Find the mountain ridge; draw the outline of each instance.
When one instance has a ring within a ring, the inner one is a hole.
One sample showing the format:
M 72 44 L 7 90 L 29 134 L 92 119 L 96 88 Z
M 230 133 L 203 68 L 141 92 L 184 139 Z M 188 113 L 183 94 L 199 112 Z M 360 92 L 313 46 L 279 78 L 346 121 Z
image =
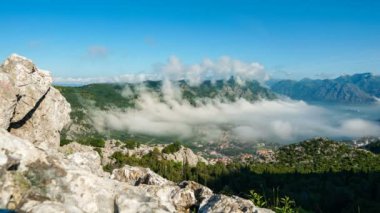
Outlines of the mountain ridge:
M 298 81 L 292 80 L 280 80 L 271 84 L 270 86 L 273 91 L 279 94 L 284 95 L 296 100 L 315 101 L 335 103 L 364 104 L 377 102 L 376 97 L 380 97 L 380 76 L 376 76 L 370 73 L 360 73 L 358 74 L 341 76 L 334 79 L 303 79 Z

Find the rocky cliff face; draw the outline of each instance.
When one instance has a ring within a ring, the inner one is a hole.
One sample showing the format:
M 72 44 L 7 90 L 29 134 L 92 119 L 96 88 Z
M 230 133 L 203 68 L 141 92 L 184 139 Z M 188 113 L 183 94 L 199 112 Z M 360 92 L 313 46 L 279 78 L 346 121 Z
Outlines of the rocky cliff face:
M 112 162 L 110 158 L 115 152 L 121 152 L 130 156 L 134 156 L 140 158 L 148 154 L 155 149 L 162 153 L 162 158 L 166 160 L 171 160 L 183 164 L 187 164 L 190 166 L 195 167 L 200 161 L 208 165 L 208 161 L 203 157 L 196 154 L 190 149 L 183 146 L 176 152 L 168 154 L 162 152 L 166 145 L 160 144 L 152 145 L 148 145 L 142 144 L 137 147 L 130 149 L 121 146 L 121 142 L 116 140 L 106 140 L 104 148 L 99 148 L 101 152 L 102 160 L 102 164 L 105 165 Z M 74 142 L 59 148 L 64 152 L 67 153 L 75 151 L 80 151 L 84 148 L 79 144 Z
M 51 80 L 49 75 L 38 70 L 31 61 L 19 56 L 13 55 L 0 67 L 0 116 L 0 208 L 15 209 L 20 212 L 122 212 L 188 212 L 194 209 L 200 212 L 271 212 L 270 210 L 257 208 L 250 201 L 240 198 L 214 194 L 210 189 L 194 182 L 185 181 L 179 184 L 174 183 L 163 178 L 148 169 L 127 166 L 113 171 L 112 175 L 103 171 L 101 167 L 101 160 L 98 153 L 87 148 L 78 149 L 79 152 L 65 154 L 60 152 L 57 148 L 60 130 L 69 120 L 70 107 L 62 96 L 51 85 Z

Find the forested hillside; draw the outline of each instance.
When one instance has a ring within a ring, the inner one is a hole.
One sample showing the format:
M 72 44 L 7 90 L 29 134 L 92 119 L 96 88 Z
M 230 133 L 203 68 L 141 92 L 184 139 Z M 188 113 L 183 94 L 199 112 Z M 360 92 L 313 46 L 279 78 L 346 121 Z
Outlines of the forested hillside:
M 141 158 L 116 153 L 112 156 L 114 163 L 105 166 L 105 169 L 110 171 L 115 168 L 119 168 L 126 164 L 131 165 L 148 167 L 164 177 L 177 182 L 184 180 L 193 180 L 205 185 L 218 192 L 233 195 L 237 195 L 256 200 L 251 196 L 250 191 L 255 190 L 266 202 L 265 207 L 271 207 L 278 206 L 280 197 L 288 196 L 295 201 L 295 205 L 299 211 L 322 212 L 376 212 L 380 207 L 380 156 L 367 151 L 344 144 L 321 138 L 317 138 L 282 147 L 275 152 L 276 161 L 272 163 L 261 163 L 254 161 L 245 163 L 235 162 L 226 165 L 221 163 L 210 165 L 200 163 L 195 167 L 161 159 L 161 153 L 156 149 Z

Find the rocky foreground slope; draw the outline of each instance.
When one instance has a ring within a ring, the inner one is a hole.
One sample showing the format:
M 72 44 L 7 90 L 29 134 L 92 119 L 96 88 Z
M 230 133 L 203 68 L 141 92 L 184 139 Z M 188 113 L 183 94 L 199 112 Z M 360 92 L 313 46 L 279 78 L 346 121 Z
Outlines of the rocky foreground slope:
M 70 121 L 69 115 L 70 106 L 59 92 L 51 86 L 51 78 L 49 74 L 40 70 L 29 60 L 20 56 L 12 55 L 0 68 L 0 208 L 15 209 L 19 212 L 163 212 L 188 212 L 194 210 L 200 212 L 271 212 L 270 210 L 257 208 L 250 201 L 237 197 L 230 197 L 213 193 L 210 189 L 195 182 L 187 181 L 177 184 L 163 178 L 148 169 L 128 166 L 115 170 L 110 174 L 103 171 L 100 165 L 101 161 L 99 154 L 91 149 L 66 155 L 58 151 L 60 130 Z

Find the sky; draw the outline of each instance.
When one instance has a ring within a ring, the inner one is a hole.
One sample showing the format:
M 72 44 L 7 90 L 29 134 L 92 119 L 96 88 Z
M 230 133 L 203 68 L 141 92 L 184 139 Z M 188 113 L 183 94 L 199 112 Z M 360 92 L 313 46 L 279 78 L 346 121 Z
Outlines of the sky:
M 107 77 L 138 73 L 148 73 L 154 71 L 156 66 L 167 63 L 169 58 L 174 57 L 188 65 L 199 63 L 205 59 L 217 60 L 226 56 L 247 63 L 259 63 L 272 78 L 284 78 L 299 79 L 304 77 L 317 78 L 330 78 L 338 75 L 365 72 L 380 74 L 380 1 L 370 0 L 319 0 L 229 0 L 208 0 L 163 0 L 157 1 L 149 0 L 109 0 L 105 1 L 95 0 L 9 0 L 1 1 L 0 14 L 1 37 L 0 42 L 0 57 L 2 61 L 13 52 L 30 58 L 40 67 L 51 71 L 54 77 Z

